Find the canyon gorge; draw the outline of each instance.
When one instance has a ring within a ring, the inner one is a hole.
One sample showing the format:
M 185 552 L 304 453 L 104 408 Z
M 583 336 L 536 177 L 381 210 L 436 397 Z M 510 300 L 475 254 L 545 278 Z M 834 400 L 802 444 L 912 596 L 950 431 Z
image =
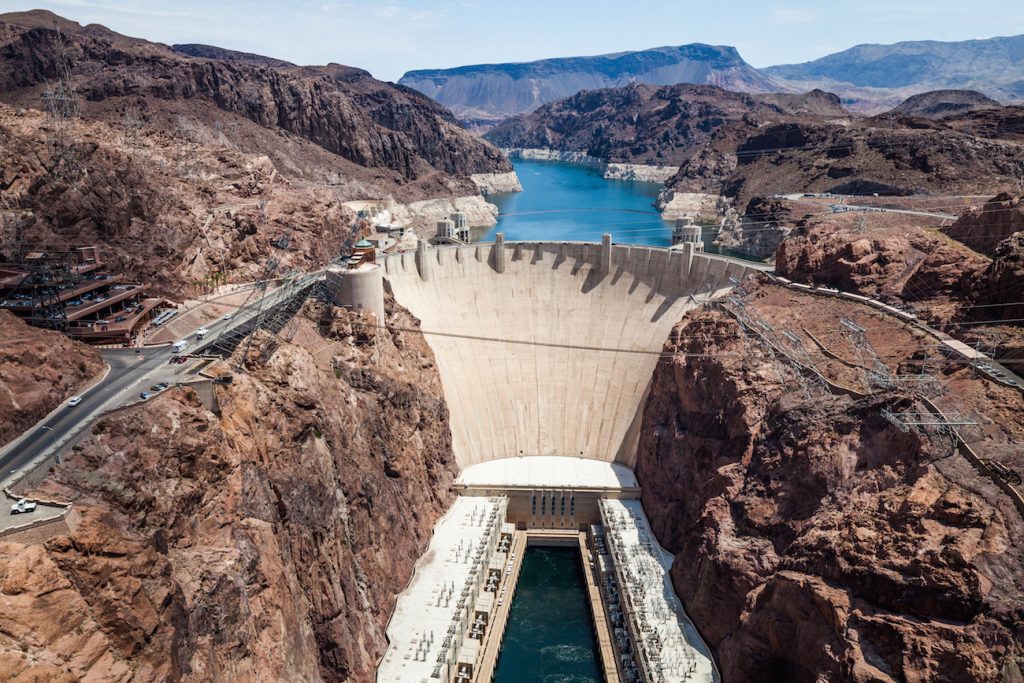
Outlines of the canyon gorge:
M 399 668 L 417 661 L 435 633 L 395 645 L 396 608 L 438 556 L 433 544 L 461 498 L 509 498 L 524 509 L 557 488 L 564 508 L 635 496 L 657 547 L 665 549 L 668 590 L 709 662 L 707 680 L 740 683 L 1024 682 L 1024 451 L 1024 390 L 1006 374 L 1024 370 L 1024 133 L 1024 112 L 1010 79 L 963 76 L 978 92 L 952 89 L 944 61 L 913 82 L 866 82 L 848 63 L 948 53 L 938 46 L 866 46 L 817 63 L 754 70 L 732 48 L 700 44 L 603 56 L 408 72 L 398 86 L 339 63 L 314 66 L 196 43 L 164 45 L 36 11 L 0 15 L 0 265 L 14 269 L 63 246 L 100 245 L 106 264 L 166 298 L 188 343 L 144 379 L 174 372 L 179 354 L 196 375 L 141 398 L 156 378 L 131 386 L 131 401 L 103 412 L 62 453 L 5 493 L 65 511 L 51 522 L 0 528 L 0 678 L 13 681 L 375 681 L 390 649 Z M 0 447 L 15 440 L 112 372 L 154 359 L 179 333 L 131 350 L 93 347 L 0 310 Z M 205 344 L 245 310 L 216 297 L 269 301 L 267 273 L 303 287 L 300 306 L 225 351 Z M 561 176 L 521 177 L 523 161 L 587 168 L 574 206 L 517 204 L 510 198 L 537 185 L 569 197 Z M 602 466 L 614 482 L 538 484 L 523 473 L 534 455 L 545 478 Z M 557 226 L 561 213 L 608 214 L 593 239 Z M 78 111 L 62 118 L 46 108 L 67 67 Z M 438 238 L 438 223 L 459 212 L 486 240 Z M 1014 67 L 1015 39 L 998 39 L 985 58 Z M 538 236 L 506 238 L 517 218 L 539 214 Z M 674 219 L 695 219 L 686 242 L 673 239 Z M 498 483 L 471 479 L 503 467 L 516 475 Z M 583 574 L 602 563 L 580 540 Z M 353 247 L 397 229 L 395 245 Z M 514 601 L 502 591 L 490 619 Z M 599 196 L 587 183 L 628 190 Z

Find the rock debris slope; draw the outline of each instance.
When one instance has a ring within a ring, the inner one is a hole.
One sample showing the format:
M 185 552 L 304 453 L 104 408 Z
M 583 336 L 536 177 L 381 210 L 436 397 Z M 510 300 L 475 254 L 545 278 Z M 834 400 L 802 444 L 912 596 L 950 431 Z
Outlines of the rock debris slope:
M 162 292 L 178 294 L 185 288 L 210 282 L 251 281 L 282 235 L 294 230 L 291 267 L 307 269 L 336 256 L 356 217 L 342 202 L 390 197 L 403 204 L 434 200 L 447 207 L 452 199 L 472 199 L 487 208 L 473 179 L 512 171 L 499 151 L 459 127 L 449 112 L 418 93 L 374 80 L 363 71 L 345 66 L 299 67 L 213 49 L 195 50 L 195 57 L 93 25 L 83 27 L 45 12 L 0 15 L 0 103 L 0 203 L 4 221 L 18 219 L 22 243 L 51 244 L 99 242 L 113 266 L 155 284 Z M 42 114 L 46 89 L 57 81 L 62 42 L 81 115 L 61 123 Z M 4 225 L 3 250 L 11 249 L 10 226 Z

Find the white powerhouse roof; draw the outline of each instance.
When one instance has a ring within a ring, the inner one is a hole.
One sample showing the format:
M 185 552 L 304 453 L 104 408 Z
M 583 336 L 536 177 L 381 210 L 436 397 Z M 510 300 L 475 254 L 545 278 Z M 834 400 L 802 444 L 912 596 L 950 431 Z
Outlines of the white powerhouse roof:
M 458 478 L 457 483 L 464 486 L 506 488 L 513 487 L 536 488 L 585 488 L 612 489 L 635 488 L 639 486 L 632 469 L 619 464 L 585 458 L 562 456 L 526 456 L 486 461 L 464 468 Z
M 378 667 L 377 678 L 378 683 L 439 681 L 431 676 L 441 654 L 452 654 L 451 649 L 458 646 L 458 638 L 450 637 L 449 630 L 464 587 L 476 562 L 467 559 L 495 527 L 487 521 L 492 512 L 497 511 L 504 517 L 502 504 L 506 498 L 459 497 L 435 526 L 429 548 L 419 560 L 409 585 L 399 597 L 392 617 L 386 629 L 389 646 Z

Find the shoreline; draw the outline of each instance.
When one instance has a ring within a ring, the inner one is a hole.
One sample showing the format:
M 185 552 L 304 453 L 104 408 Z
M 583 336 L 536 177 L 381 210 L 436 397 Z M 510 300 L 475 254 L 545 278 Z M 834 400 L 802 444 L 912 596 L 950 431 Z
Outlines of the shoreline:
M 547 161 L 555 161 L 578 164 L 600 169 L 606 180 L 616 180 L 650 182 L 662 185 L 678 171 L 679 166 L 665 166 L 612 162 L 607 162 L 580 152 L 532 148 L 502 148 L 501 151 L 510 159 L 517 159 Z

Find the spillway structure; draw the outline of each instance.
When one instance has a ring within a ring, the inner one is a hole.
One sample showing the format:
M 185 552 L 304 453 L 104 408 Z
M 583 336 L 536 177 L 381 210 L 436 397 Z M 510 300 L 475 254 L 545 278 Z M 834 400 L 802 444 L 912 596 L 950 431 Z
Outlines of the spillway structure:
M 494 243 L 430 247 L 422 241 L 417 250 L 379 257 L 380 272 L 363 278 L 382 277 L 395 299 L 421 321 L 421 330 L 434 353 L 449 409 L 454 453 L 460 470 L 456 485 L 460 497 L 491 501 L 502 517 L 493 528 L 506 530 L 505 546 L 488 544 L 467 575 L 461 567 L 439 568 L 443 553 L 430 549 L 417 565 L 415 582 L 401 597 L 388 629 L 389 647 L 378 669 L 378 681 L 490 681 L 487 636 L 474 645 L 465 637 L 481 619 L 488 623 L 491 641 L 499 637 L 503 599 L 484 599 L 489 591 L 498 596 L 516 563 L 507 554 L 519 535 L 550 539 L 552 534 L 580 534 L 580 546 L 593 563 L 621 561 L 617 571 L 606 565 L 607 576 L 620 581 L 636 572 L 626 561 L 638 552 L 636 539 L 648 529 L 638 500 L 640 488 L 633 471 L 643 407 L 658 360 L 672 328 L 693 308 L 726 295 L 738 281 L 767 266 L 698 251 L 688 242 L 669 248 L 613 244 L 609 234 L 599 243 L 549 242 L 505 242 L 500 233 Z M 623 623 L 608 630 L 606 666 L 620 680 L 719 680 L 713 660 L 677 599 L 666 598 L 647 607 L 657 616 L 666 641 L 680 647 L 654 670 L 646 647 L 627 626 L 639 624 L 628 605 Z M 446 622 L 426 627 L 414 603 L 452 588 L 441 579 L 427 592 L 419 580 L 437 573 L 469 582 L 465 603 L 490 605 L 486 616 L 453 606 Z M 380 311 L 378 287 L 349 287 L 337 303 Z M 659 548 L 637 566 L 667 574 L 664 551 Z M 606 530 L 610 501 L 629 501 L 629 515 L 615 514 L 616 528 Z M 607 534 L 613 551 L 601 558 L 584 538 Z M 443 519 L 435 533 L 435 542 L 451 544 L 451 531 Z M 612 613 L 606 601 L 594 618 L 611 619 Z M 409 614 L 418 614 L 419 636 L 412 635 Z M 438 631 L 452 636 L 446 649 Z M 426 657 L 431 667 L 410 665 Z

